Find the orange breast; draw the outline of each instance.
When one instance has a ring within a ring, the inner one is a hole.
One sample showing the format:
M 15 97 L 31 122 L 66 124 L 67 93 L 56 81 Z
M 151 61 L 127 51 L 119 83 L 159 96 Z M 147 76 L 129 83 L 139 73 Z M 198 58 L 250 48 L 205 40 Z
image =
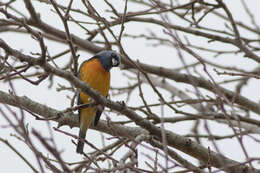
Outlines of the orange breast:
M 84 62 L 81 66 L 80 69 L 80 80 L 81 80 L 88 83 L 93 89 L 99 91 L 101 95 L 102 95 L 105 97 L 107 96 L 109 88 L 110 88 L 110 72 L 108 72 L 104 69 L 102 65 L 98 59 L 92 59 L 92 60 Z M 88 95 L 82 92 L 80 93 L 80 97 L 83 103 L 87 103 L 91 101 Z

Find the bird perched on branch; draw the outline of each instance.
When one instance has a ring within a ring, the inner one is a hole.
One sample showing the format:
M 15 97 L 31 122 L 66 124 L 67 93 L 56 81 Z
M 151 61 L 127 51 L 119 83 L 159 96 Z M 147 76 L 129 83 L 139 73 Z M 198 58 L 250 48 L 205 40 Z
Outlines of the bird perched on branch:
M 113 67 L 117 67 L 120 63 L 120 55 L 113 51 L 108 50 L 100 52 L 90 59 L 83 62 L 79 69 L 79 79 L 85 82 L 87 82 L 92 89 L 99 91 L 101 95 L 105 97 L 108 95 L 108 91 L 110 87 L 110 69 Z M 98 109 L 98 105 L 91 105 L 90 107 L 84 108 L 79 109 L 80 126 L 79 137 L 77 148 L 77 153 L 83 153 L 84 141 L 86 134 L 86 132 L 93 120 L 94 120 L 94 125 L 98 125 L 97 124 L 101 116 L 102 110 Z M 94 99 L 93 99 L 83 92 L 79 92 L 78 99 L 78 105 L 83 104 L 89 104 L 94 103 Z

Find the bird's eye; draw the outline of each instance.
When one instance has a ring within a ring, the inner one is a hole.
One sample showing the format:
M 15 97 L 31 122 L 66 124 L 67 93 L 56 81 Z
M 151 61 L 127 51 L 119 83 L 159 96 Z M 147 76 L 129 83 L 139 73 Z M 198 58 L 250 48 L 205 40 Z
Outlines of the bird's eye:
M 114 67 L 119 65 L 119 63 L 117 59 L 116 58 L 112 58 L 112 66 Z

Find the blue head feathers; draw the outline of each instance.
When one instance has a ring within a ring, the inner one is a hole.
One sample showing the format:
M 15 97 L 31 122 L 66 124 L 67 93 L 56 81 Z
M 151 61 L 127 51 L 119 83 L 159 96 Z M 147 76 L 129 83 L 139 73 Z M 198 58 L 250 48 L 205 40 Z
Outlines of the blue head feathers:
M 95 54 L 95 58 L 98 58 L 102 65 L 106 71 L 111 71 L 109 70 L 113 67 L 115 67 L 119 66 L 120 62 L 120 55 L 114 51 L 108 50 L 107 50 L 99 52 L 96 56 Z

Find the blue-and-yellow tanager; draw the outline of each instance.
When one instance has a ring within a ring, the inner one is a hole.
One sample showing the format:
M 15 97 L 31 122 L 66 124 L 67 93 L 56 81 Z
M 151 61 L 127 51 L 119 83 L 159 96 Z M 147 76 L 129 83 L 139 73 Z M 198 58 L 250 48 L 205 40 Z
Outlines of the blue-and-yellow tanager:
M 108 94 L 110 86 L 110 69 L 113 67 L 119 66 L 120 62 L 120 55 L 113 51 L 107 50 L 106 51 L 102 51 L 97 54 L 93 57 L 88 60 L 84 61 L 81 65 L 79 69 L 79 79 L 83 81 L 88 83 L 91 88 L 100 92 L 105 98 Z M 77 153 L 83 153 L 84 141 L 86 134 L 86 132 L 90 125 L 94 121 L 94 125 L 97 125 L 102 112 L 102 110 L 98 109 L 98 105 L 93 105 L 86 108 L 79 109 L 80 127 L 79 134 L 79 138 L 77 148 Z M 83 104 L 89 104 L 94 103 L 94 99 L 93 99 L 83 92 L 79 92 L 78 99 L 78 105 Z

